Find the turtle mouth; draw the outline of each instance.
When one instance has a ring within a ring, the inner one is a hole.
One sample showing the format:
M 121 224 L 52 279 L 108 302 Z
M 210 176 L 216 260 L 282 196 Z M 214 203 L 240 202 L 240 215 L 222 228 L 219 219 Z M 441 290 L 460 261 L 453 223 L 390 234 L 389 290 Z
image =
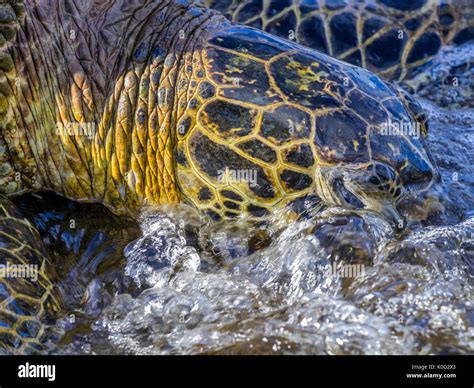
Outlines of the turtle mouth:
M 339 177 L 333 180 L 333 189 L 336 194 L 341 202 L 349 207 L 352 207 L 358 209 L 364 209 L 366 206 L 362 200 L 361 200 L 357 194 L 347 188 L 342 178 Z
M 375 168 L 367 165 L 341 169 L 337 167 L 322 169 L 319 173 L 321 177 L 325 177 L 321 181 L 325 183 L 323 187 L 324 197 L 331 203 L 351 209 L 365 209 L 373 211 L 383 215 L 397 230 L 403 229 L 405 225 L 405 220 L 399 213 L 396 208 L 396 204 L 401 197 L 402 191 L 394 187 L 396 180 L 386 174 L 381 173 L 375 174 Z
M 360 209 L 365 209 L 375 211 L 381 214 L 399 231 L 404 229 L 406 222 L 403 216 L 398 211 L 394 202 L 388 200 L 386 201 L 380 200 L 369 195 L 359 194 L 357 190 L 351 189 L 350 184 L 345 184 L 341 178 L 335 179 L 333 186 L 336 192 L 343 205 L 351 208 Z

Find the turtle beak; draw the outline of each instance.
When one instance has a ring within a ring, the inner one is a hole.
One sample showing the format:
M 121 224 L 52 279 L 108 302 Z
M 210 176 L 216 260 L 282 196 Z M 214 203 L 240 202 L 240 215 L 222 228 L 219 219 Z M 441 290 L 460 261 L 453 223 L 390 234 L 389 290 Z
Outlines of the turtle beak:
M 404 217 L 398 212 L 394 205 L 390 204 L 391 203 L 387 203 L 385 204 L 381 204 L 381 206 L 379 210 L 378 211 L 389 221 L 392 226 L 394 226 L 396 230 L 400 232 L 404 229 L 406 225 L 406 221 Z
M 330 167 L 328 168 L 321 168 L 317 173 L 325 179 L 318 180 L 321 182 L 321 196 L 329 203 L 340 205 L 354 209 L 366 209 L 371 210 L 380 214 L 399 232 L 405 228 L 406 224 L 406 219 L 396 210 L 397 197 L 386 188 L 384 187 L 395 180 L 392 176 L 384 177 L 380 171 L 376 183 L 372 182 L 364 168 L 344 168 Z M 385 178 L 383 182 L 381 180 Z

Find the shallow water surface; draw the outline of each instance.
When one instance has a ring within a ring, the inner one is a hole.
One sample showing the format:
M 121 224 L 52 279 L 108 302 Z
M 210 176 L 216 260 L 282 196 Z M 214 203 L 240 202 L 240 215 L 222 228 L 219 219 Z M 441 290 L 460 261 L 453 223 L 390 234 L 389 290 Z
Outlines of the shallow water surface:
M 143 354 L 208 353 L 231 354 L 239 353 L 394 354 L 459 353 L 472 352 L 474 311 L 472 279 L 474 267 L 474 219 L 470 218 L 453 226 L 433 226 L 412 231 L 402 239 L 384 238 L 388 226 L 371 215 L 362 223 L 362 218 L 333 215 L 331 222 L 322 227 L 333 229 L 322 237 L 312 221 L 301 221 L 276 232 L 270 245 L 249 254 L 249 242 L 238 233 L 245 226 L 200 226 L 180 224 L 180 217 L 188 218 L 189 209 L 180 208 L 163 214 L 146 217 L 142 222 L 144 236 L 133 243 L 124 251 L 128 261 L 124 273 L 133 286 L 130 292 L 116 294 L 107 308 L 97 317 L 89 317 L 90 329 L 85 336 L 77 336 L 61 348 L 66 353 L 82 352 Z M 350 278 L 330 264 L 332 260 L 349 263 L 359 262 L 363 269 Z M 192 244 L 199 238 L 208 239 L 213 248 L 210 252 L 201 251 Z M 351 250 L 350 246 L 359 236 L 360 244 Z M 339 246 L 328 245 L 328 237 Z M 194 238 L 189 235 L 194 233 L 202 234 Z
M 136 224 L 99 211 L 83 232 L 62 226 L 48 227 L 48 221 L 55 220 L 56 213 L 45 211 L 34 220 L 49 248 L 56 252 L 56 260 L 72 261 L 63 268 L 66 275 L 61 284 L 71 310 L 57 323 L 64 336 L 56 353 L 159 354 L 443 354 L 474 353 L 474 155 L 474 109 L 465 106 L 450 110 L 439 108 L 431 99 L 424 99 L 423 104 L 430 117 L 430 144 L 444 181 L 433 190 L 439 198 L 431 212 L 398 233 L 383 219 L 371 212 L 327 209 L 320 213 L 308 211 L 306 218 L 287 225 L 278 214 L 270 225 L 256 225 L 237 220 L 216 224 L 200 218 L 192 208 L 184 205 L 148 210 Z M 72 287 L 86 292 L 84 297 L 74 299 L 70 296 Z M 413 204 L 408 203 L 407 208 L 417 209 Z M 58 222 L 70 223 L 67 217 Z
M 474 349 L 474 229 L 472 165 L 473 126 L 453 116 L 452 120 L 432 122 L 431 131 L 432 147 L 443 176 L 444 210 L 430 220 L 413 224 L 401 234 L 397 234 L 387 222 L 371 212 L 347 212 L 340 209 L 329 209 L 286 226 L 277 221 L 270 226 L 251 225 L 240 221 L 211 224 L 199 218 L 194 210 L 184 205 L 160 209 L 142 217 L 140 224 L 143 236 L 130 243 L 124 250 L 126 262 L 120 290 L 100 285 L 95 285 L 95 295 L 83 308 L 96 314 L 84 314 L 74 323 L 64 325 L 69 332 L 59 351 L 66 353 L 190 354 L 421 354 L 472 353 Z M 99 312 L 86 306 L 95 298 L 107 301 L 105 310 Z

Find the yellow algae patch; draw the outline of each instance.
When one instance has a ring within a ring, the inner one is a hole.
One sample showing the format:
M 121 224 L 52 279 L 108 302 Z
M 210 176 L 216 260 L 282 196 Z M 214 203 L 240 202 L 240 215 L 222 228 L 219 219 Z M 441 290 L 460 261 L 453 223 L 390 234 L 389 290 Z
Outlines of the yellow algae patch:
M 296 71 L 300 82 L 296 83 L 299 85 L 299 90 L 304 91 L 309 91 L 309 88 L 312 82 L 323 82 L 323 78 L 329 76 L 325 71 L 321 71 L 315 72 L 312 67 L 319 67 L 319 63 L 315 62 L 309 66 L 305 66 L 301 63 L 296 61 L 290 61 L 286 67 L 288 70 L 292 70 Z
M 357 140 L 353 140 L 353 146 L 355 151 L 358 151 L 359 149 L 360 144 L 359 143 Z

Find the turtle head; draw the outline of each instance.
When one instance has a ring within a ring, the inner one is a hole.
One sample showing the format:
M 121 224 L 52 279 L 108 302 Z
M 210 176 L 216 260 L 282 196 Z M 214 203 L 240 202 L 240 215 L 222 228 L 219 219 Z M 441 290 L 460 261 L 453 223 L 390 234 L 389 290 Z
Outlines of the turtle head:
M 364 119 L 369 125 L 358 133 L 368 136 L 355 136 L 350 139 L 344 139 L 344 135 L 351 134 L 348 130 L 335 132 L 346 147 L 343 154 L 329 154 L 330 157 L 339 156 L 339 163 L 319 168 L 317 173 L 324 198 L 330 203 L 345 207 L 370 209 L 383 214 L 398 228 L 403 228 L 405 221 L 396 208 L 401 200 L 409 195 L 417 197 L 421 192 L 428 190 L 437 177 L 437 172 L 425 140 L 427 133 L 427 120 L 422 108 L 411 96 L 388 86 L 394 95 L 370 106 Z M 327 131 L 348 127 L 350 122 L 357 122 L 362 128 L 362 124 L 353 117 L 354 111 L 349 109 L 345 115 L 339 115 L 338 121 L 327 127 Z M 366 97 L 358 97 L 357 105 L 366 104 Z M 356 137 L 358 149 L 349 146 Z M 345 103 L 349 105 L 356 103 L 350 100 Z M 364 149 L 359 145 L 364 144 Z

